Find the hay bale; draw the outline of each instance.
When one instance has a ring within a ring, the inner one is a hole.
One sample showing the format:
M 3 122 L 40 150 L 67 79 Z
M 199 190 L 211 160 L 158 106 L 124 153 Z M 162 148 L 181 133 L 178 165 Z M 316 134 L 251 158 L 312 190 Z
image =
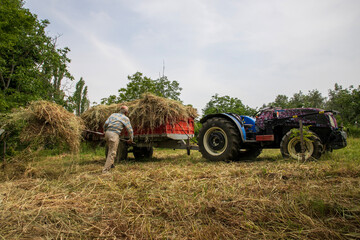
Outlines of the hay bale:
M 149 93 L 142 95 L 142 98 L 133 101 L 128 104 L 129 108 L 129 115 L 131 122 L 133 126 L 139 129 L 152 131 L 153 129 L 166 123 L 173 125 L 180 120 L 186 120 L 190 118 L 195 118 L 197 115 L 196 110 L 189 106 L 184 106 L 181 102 L 174 100 L 161 97 Z
M 139 99 L 130 102 L 126 102 L 118 104 L 106 105 L 99 105 L 91 108 L 81 115 L 81 116 L 85 123 L 87 129 L 95 131 L 102 129 L 103 125 L 108 117 L 115 112 L 119 112 L 121 106 L 126 104 L 129 108 L 129 116 L 132 126 L 137 129 L 151 131 L 155 128 L 166 123 L 174 124 L 180 120 L 186 120 L 190 118 L 196 118 L 198 115 L 196 110 L 190 106 L 185 106 L 180 102 L 178 101 L 157 96 L 150 93 L 146 93 Z
M 78 152 L 80 145 L 81 135 L 85 127 L 82 119 L 67 111 L 61 106 L 51 102 L 42 100 L 31 102 L 27 108 L 19 108 L 9 114 L 7 122 L 9 126 L 19 124 L 21 121 L 23 126 L 20 135 L 20 140 L 34 145 L 36 147 L 47 145 L 54 145 L 56 146 L 67 145 L 72 152 Z

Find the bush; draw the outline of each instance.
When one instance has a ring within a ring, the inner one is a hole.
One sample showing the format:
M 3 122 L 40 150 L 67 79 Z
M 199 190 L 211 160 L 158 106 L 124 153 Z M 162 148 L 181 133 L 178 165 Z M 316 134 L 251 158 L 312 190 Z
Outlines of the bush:
M 356 126 L 348 126 L 344 128 L 348 136 L 358 138 L 360 138 L 360 127 Z

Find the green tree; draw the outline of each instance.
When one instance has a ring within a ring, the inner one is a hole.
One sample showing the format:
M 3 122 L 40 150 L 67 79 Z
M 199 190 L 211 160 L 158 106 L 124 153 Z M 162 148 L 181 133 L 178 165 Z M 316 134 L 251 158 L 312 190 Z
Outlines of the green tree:
M 328 109 L 336 110 L 340 112 L 339 119 L 342 122 L 348 125 L 353 125 L 360 122 L 360 85 L 357 89 L 352 86 L 348 88 L 343 88 L 341 85 L 335 84 L 334 89 L 329 91 L 329 99 L 326 105 Z
M 110 96 L 106 98 L 102 98 L 100 103 L 103 104 L 109 105 L 114 104 L 118 102 L 117 100 L 117 96 L 115 95 L 110 95 Z
M 289 103 L 289 107 L 292 108 L 300 108 L 304 107 L 305 100 L 305 96 L 302 92 L 302 91 L 297 92 L 299 93 L 294 93 L 292 97 L 290 98 Z
M 305 95 L 304 100 L 304 107 L 323 108 L 321 109 L 325 108 L 326 101 L 326 97 L 323 97 L 321 93 L 316 89 L 315 90 L 309 91 L 307 95 Z
M 211 99 L 206 105 L 204 109 L 202 109 L 203 115 L 206 115 L 216 113 L 223 113 L 228 112 L 235 113 L 241 115 L 254 115 L 256 112 L 256 110 L 244 105 L 240 99 L 231 97 L 227 95 L 223 96 L 219 96 L 218 94 L 214 94 Z
M 286 95 L 282 95 L 280 94 L 276 96 L 275 101 L 268 104 L 267 107 L 275 107 L 288 108 L 289 106 L 289 99 Z
M 305 95 L 301 90 L 297 93 L 293 94 L 293 95 L 290 99 L 285 95 L 280 94 L 276 96 L 275 101 L 264 106 L 266 107 L 280 107 L 284 109 L 287 108 L 299 108 L 308 107 L 319 108 L 323 108 L 325 107 L 326 99 L 327 98 L 323 97 L 319 91 L 315 89 L 310 91 Z
M 75 110 L 76 115 L 80 115 L 89 108 L 90 102 L 87 96 L 87 86 L 85 86 L 85 82 L 82 77 L 81 77 L 79 81 L 77 82 L 73 96 L 70 98 L 71 104 L 70 110 L 72 111 Z
M 67 56 L 69 48 L 59 49 L 55 46 L 57 38 L 51 38 L 45 34 L 45 28 L 49 25 L 49 20 L 38 20 L 36 15 L 31 13 L 28 9 L 23 8 L 23 0 L 0 0 L 0 111 L 4 112 L 14 107 L 22 106 L 26 105 L 29 101 L 40 99 L 52 100 L 60 104 L 66 104 L 65 98 L 65 94 L 61 89 L 63 78 L 73 79 L 66 66 L 71 61 Z
M 131 76 L 128 76 L 129 83 L 127 84 L 126 88 L 122 88 L 118 90 L 119 94 L 115 102 L 120 102 L 131 101 L 140 98 L 142 94 L 147 92 L 155 94 L 155 95 L 176 100 L 180 100 L 179 96 L 182 89 L 177 81 L 172 81 L 168 80 L 166 76 L 161 77 L 157 80 L 153 80 L 145 76 L 139 72 L 137 72 Z M 113 102 L 113 98 L 111 95 L 107 100 L 105 99 L 105 103 Z

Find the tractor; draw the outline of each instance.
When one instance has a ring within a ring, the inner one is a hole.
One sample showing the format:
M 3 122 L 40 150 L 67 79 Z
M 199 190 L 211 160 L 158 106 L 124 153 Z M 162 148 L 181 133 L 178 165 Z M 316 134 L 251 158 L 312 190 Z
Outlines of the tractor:
M 271 108 L 267 108 L 258 113 L 255 117 L 245 116 L 232 113 L 225 113 L 211 114 L 204 117 L 199 121 L 203 124 L 198 136 L 199 150 L 204 158 L 214 161 L 233 161 L 250 159 L 254 159 L 261 154 L 262 149 L 271 148 L 280 149 L 281 153 L 284 158 L 305 159 L 319 159 L 323 153 L 337 149 L 346 147 L 346 133 L 338 125 L 334 115 L 337 112 L 313 108 L 295 108 L 291 109 Z M 304 125 L 305 137 L 300 137 L 296 132 L 300 125 Z

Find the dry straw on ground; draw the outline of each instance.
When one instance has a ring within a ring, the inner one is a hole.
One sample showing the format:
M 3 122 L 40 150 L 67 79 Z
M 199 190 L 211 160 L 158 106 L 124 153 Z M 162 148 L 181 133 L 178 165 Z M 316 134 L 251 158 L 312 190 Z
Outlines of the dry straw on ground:
M 77 152 L 80 146 L 81 136 L 84 129 L 84 125 L 82 119 L 67 111 L 61 106 L 54 103 L 41 100 L 43 101 L 34 101 L 26 108 L 20 108 L 8 115 L 7 126 L 16 126 L 23 125 L 20 135 L 20 140 L 31 144 L 34 146 L 39 147 L 45 145 L 66 145 L 73 152 Z
M 76 157 L 63 154 L 58 156 L 42 156 L 38 160 L 25 164 L 21 174 L 11 175 L 10 171 L 6 172 L 7 176 L 2 177 L 0 172 L 0 239 L 191 239 L 198 240 L 221 239 L 332 239 L 360 239 L 360 212 L 359 208 L 360 190 L 360 166 L 358 157 L 360 153 L 360 141 L 351 139 L 348 148 L 335 151 L 319 160 L 302 163 L 290 160 L 283 160 L 278 150 L 265 150 L 257 161 L 235 162 L 209 162 L 203 159 L 200 153 L 194 151 L 190 156 L 186 155 L 186 151 L 165 149 L 155 151 L 153 160 L 140 162 L 124 161 L 117 163 L 111 174 L 101 175 L 101 168 L 105 160 L 103 152 L 99 152 L 95 156 L 93 151 Z
M 81 116 L 89 130 L 97 131 L 102 129 L 102 127 L 106 120 L 112 113 L 119 112 L 121 106 L 126 104 L 129 108 L 129 117 L 134 128 L 150 131 L 159 126 L 165 123 L 174 124 L 180 120 L 186 120 L 190 118 L 196 118 L 198 115 L 196 110 L 190 106 L 184 106 L 181 102 L 174 100 L 156 96 L 152 94 L 148 93 L 142 96 L 142 98 L 129 102 L 119 103 L 121 104 L 103 105 L 99 105 L 92 108 L 87 111 Z

